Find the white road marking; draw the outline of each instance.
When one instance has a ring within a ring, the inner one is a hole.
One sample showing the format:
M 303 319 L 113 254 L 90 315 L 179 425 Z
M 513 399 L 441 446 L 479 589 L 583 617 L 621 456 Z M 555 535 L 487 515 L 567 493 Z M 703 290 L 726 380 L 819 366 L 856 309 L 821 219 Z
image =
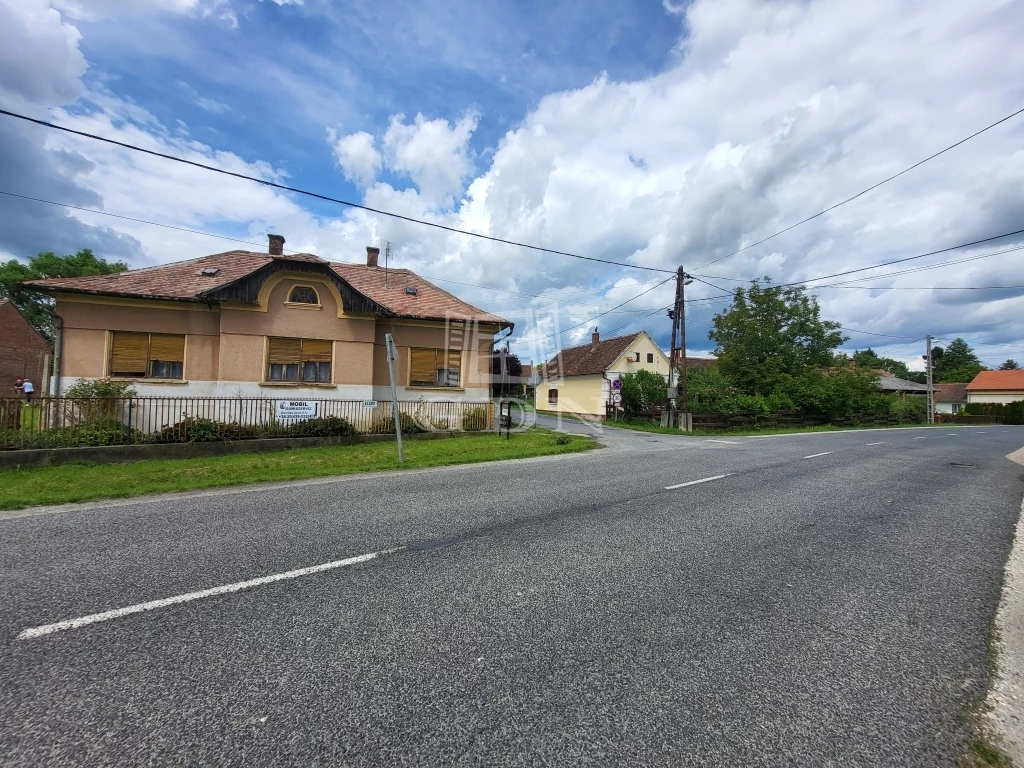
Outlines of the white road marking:
M 733 441 L 714 439 L 706 439 L 705 442 L 710 442 L 717 443 L 733 445 L 740 444 L 742 443 L 739 441 Z
M 984 434 L 987 432 L 983 431 L 977 431 L 976 434 Z
M 822 456 L 831 454 L 833 452 L 829 451 L 831 452 L 823 452 L 814 454 L 807 456 L 801 457 L 804 459 L 808 459 Z
M 884 440 L 883 442 L 878 442 L 867 444 L 866 445 L 868 446 L 872 446 L 877 445 L 884 444 Z
M 271 583 L 300 577 L 360 563 L 404 549 L 401 547 L 393 549 L 371 553 L 244 581 L 142 603 L 45 625 L 24 629 L 16 639 L 23 640 L 35 638 L 57 632 L 81 627 L 130 615 L 189 602 L 200 599 L 239 591 Z
M 914 437 L 913 439 L 917 440 L 918 439 L 929 439 L 926 437 Z
M 731 472 L 726 474 L 720 475 L 705 478 L 665 487 L 666 490 L 672 490 L 695 485 L 712 481 L 724 478 L 732 474 Z

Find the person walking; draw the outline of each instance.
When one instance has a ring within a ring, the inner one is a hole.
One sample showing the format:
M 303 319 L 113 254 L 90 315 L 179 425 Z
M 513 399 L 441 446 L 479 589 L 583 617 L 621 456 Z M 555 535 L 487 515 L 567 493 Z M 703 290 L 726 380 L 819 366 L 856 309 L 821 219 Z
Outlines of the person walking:
M 25 395 L 27 403 L 31 404 L 33 398 L 34 392 L 34 385 L 30 380 L 26 379 L 22 382 L 21 389 Z

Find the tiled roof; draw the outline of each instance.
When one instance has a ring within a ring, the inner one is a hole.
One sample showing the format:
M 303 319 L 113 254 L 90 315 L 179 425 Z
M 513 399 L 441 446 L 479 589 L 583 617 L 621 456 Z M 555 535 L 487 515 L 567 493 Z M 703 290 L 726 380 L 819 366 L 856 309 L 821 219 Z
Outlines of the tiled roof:
M 30 286 L 53 292 L 70 292 L 100 295 L 186 301 L 202 301 L 204 295 L 246 277 L 272 261 L 292 261 L 322 263 L 360 293 L 399 316 L 422 319 L 443 319 L 449 314 L 507 326 L 509 321 L 465 302 L 408 270 L 389 270 L 386 286 L 384 269 L 359 264 L 329 263 L 311 253 L 280 256 L 248 251 L 230 251 L 191 260 L 108 275 L 73 278 L 54 278 L 25 282 Z M 410 287 L 417 289 L 414 295 L 405 290 Z M 203 274 L 215 270 L 216 274 Z
M 595 344 L 589 343 L 576 347 L 564 349 L 546 364 L 546 378 L 553 379 L 582 375 L 603 374 L 641 333 L 636 333 L 599 341 Z M 559 371 L 559 357 L 561 361 L 561 368 Z
M 882 391 L 891 392 L 919 392 L 928 393 L 928 386 L 925 384 L 921 384 L 893 376 L 889 375 L 879 376 L 878 386 Z
M 707 368 L 717 363 L 717 358 L 709 357 L 698 357 L 687 355 L 686 359 L 688 368 Z M 676 363 L 681 365 L 682 356 L 681 352 L 677 351 L 676 354 Z
M 967 400 L 967 383 L 946 383 L 933 385 L 935 393 L 934 398 L 935 402 L 950 403 L 965 403 Z
M 1024 390 L 1024 370 L 995 370 L 980 372 L 966 387 L 968 391 L 1005 390 Z

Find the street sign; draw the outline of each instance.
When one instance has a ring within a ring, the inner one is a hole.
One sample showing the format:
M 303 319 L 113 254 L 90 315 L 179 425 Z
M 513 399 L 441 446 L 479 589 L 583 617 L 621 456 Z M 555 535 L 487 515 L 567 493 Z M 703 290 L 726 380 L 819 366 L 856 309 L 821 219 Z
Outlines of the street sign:
M 621 390 L 623 385 L 622 379 L 616 379 L 611 382 L 611 386 L 613 390 Z
M 612 403 L 616 405 L 621 404 L 622 400 L 622 395 L 620 391 L 616 391 L 612 393 Z
M 674 399 L 678 397 L 678 387 L 669 387 L 667 393 L 668 398 Z
M 276 417 L 279 419 L 303 419 L 314 418 L 317 416 L 318 404 L 316 401 L 277 401 L 276 406 Z

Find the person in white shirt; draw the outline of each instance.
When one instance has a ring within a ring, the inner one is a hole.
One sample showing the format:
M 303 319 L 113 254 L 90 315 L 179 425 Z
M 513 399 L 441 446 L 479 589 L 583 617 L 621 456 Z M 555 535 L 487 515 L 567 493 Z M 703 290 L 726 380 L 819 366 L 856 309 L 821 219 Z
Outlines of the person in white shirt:
M 30 380 L 26 379 L 22 383 L 20 388 L 25 395 L 27 402 L 31 403 L 34 392 L 34 386 Z

